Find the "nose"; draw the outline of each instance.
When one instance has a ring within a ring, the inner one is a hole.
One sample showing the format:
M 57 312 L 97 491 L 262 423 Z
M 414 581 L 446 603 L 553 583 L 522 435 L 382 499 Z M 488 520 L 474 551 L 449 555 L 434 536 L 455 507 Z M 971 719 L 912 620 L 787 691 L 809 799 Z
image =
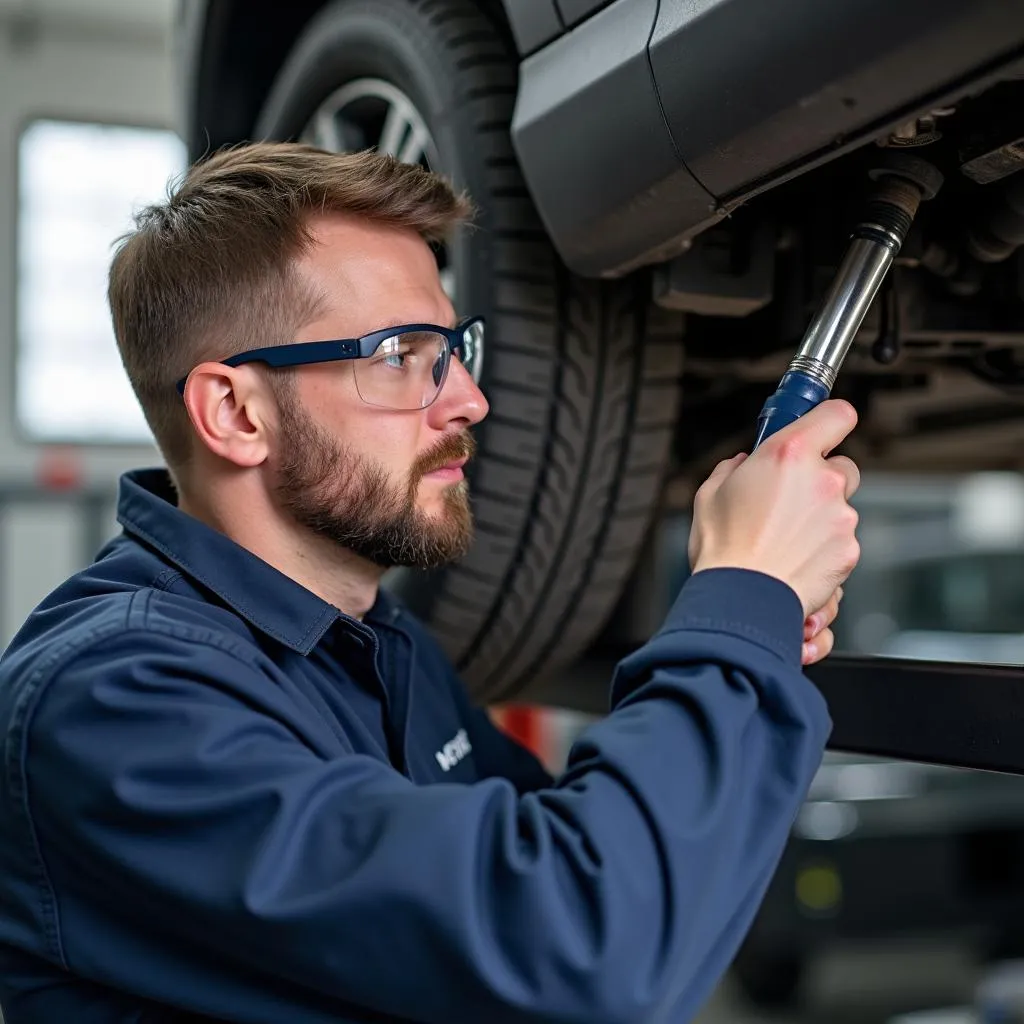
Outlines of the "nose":
M 459 420 L 469 427 L 484 419 L 489 410 L 489 403 L 476 383 L 463 364 L 458 359 L 452 358 L 446 380 L 438 397 L 427 410 L 430 423 L 433 428 L 443 430 L 451 422 Z

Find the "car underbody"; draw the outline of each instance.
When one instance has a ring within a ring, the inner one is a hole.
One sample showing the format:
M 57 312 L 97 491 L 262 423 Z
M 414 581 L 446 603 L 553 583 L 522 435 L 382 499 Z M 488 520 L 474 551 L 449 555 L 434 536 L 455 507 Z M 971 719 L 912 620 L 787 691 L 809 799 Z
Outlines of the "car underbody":
M 877 302 L 871 305 L 833 393 L 854 402 L 861 423 L 845 449 L 865 470 L 902 472 L 971 472 L 983 469 L 1021 469 L 1024 431 L 1024 262 L 1017 247 L 1024 241 L 1024 177 L 979 184 L 947 170 L 960 142 L 976 123 L 967 109 L 961 121 L 943 119 L 944 138 L 914 153 L 944 169 L 947 183 L 933 203 L 924 204 Z M 880 147 L 854 155 L 757 201 L 694 240 L 692 249 L 670 270 L 678 304 L 717 309 L 719 316 L 689 312 L 684 341 L 684 402 L 676 440 L 678 463 L 686 478 L 676 491 L 685 500 L 685 483 L 698 481 L 714 461 L 749 446 L 751 426 L 764 399 L 786 368 L 841 258 L 847 235 L 869 183 L 865 171 L 882 151 Z M 1007 111 L 1024 108 L 1024 84 L 1000 92 Z M 736 279 L 752 287 L 737 299 Z
M 902 472 L 956 472 L 1021 468 L 1024 431 L 1024 258 L 1024 177 L 1014 174 L 1024 163 L 1024 146 L 1014 137 L 1024 126 L 1013 122 L 1024 108 L 1024 81 L 992 88 L 973 101 L 906 124 L 900 130 L 774 192 L 760 196 L 693 240 L 690 250 L 654 278 L 658 300 L 686 309 L 684 403 L 677 439 L 679 466 L 699 479 L 712 459 L 745 448 L 757 409 L 786 368 L 841 258 L 849 229 L 869 188 L 868 172 L 895 150 L 929 162 L 942 171 L 946 180 L 936 199 L 923 205 L 877 301 L 870 308 L 832 394 L 851 400 L 860 414 L 860 427 L 845 449 L 867 470 Z M 1000 128 L 983 131 L 989 117 Z

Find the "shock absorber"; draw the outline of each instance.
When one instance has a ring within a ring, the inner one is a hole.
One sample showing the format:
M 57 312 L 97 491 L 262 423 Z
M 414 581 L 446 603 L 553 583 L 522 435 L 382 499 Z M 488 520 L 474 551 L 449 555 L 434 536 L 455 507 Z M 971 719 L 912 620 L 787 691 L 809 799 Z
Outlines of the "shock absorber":
M 927 161 L 901 154 L 892 154 L 868 174 L 877 183 L 857 224 L 838 271 L 797 352 L 773 395 L 765 403 L 759 416 L 755 447 L 829 397 L 836 377 L 867 312 L 908 233 L 921 201 L 935 197 L 943 181 L 941 173 Z

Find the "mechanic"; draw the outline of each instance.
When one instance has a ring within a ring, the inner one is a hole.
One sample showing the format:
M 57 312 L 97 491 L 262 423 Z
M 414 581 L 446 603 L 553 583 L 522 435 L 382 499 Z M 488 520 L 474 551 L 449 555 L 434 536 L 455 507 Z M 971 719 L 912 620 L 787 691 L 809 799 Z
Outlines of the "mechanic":
M 584 732 L 557 780 L 473 706 L 431 634 L 378 585 L 388 566 L 438 567 L 462 555 L 471 539 L 471 517 L 463 467 L 488 404 L 473 378 L 482 324 L 455 318 L 431 246 L 469 216 L 468 200 L 430 172 L 373 154 L 332 155 L 294 144 L 262 143 L 223 151 L 192 167 L 163 203 L 142 212 L 114 255 L 108 289 L 119 352 L 168 467 L 127 473 L 120 482 L 120 536 L 34 610 L 0 661 L 0 723 L 5 749 L 0 798 L 0 991 L 7 1024 L 112 1024 L 201 1021 L 306 1024 L 346 1021 L 626 1022 L 690 1020 L 727 968 L 761 900 L 822 755 L 831 720 L 802 666 L 828 654 L 842 584 L 856 563 L 855 464 L 831 453 L 856 424 L 850 405 L 829 400 L 756 451 L 719 464 L 697 494 L 690 552 L 693 571 L 656 636 L 617 666 L 609 715 Z

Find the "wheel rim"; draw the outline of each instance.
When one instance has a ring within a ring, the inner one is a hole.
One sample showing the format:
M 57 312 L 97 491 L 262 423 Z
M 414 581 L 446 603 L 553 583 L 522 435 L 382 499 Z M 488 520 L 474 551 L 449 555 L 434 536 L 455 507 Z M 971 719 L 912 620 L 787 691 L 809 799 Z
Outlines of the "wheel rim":
M 371 149 L 394 156 L 401 162 L 421 165 L 428 170 L 440 170 L 437 148 L 426 120 L 409 97 L 392 83 L 376 78 L 361 78 L 344 84 L 328 96 L 315 111 L 300 136 L 300 141 L 334 152 L 353 152 Z M 439 247 L 438 258 L 442 286 L 456 308 L 455 276 L 446 247 Z

